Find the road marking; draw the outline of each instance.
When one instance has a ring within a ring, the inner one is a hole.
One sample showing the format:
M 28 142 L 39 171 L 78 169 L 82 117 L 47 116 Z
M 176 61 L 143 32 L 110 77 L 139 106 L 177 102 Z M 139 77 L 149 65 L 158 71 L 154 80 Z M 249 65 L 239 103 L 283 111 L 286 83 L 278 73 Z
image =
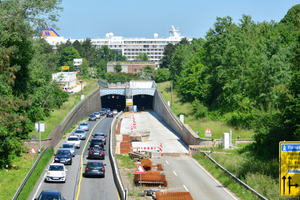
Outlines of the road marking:
M 166 162 L 168 164 L 169 164 L 167 160 Z
M 174 170 L 173 173 L 177 176 L 176 172 Z
M 187 190 L 185 191 L 189 191 L 185 185 L 182 186 Z
M 83 158 L 84 152 L 86 148 L 86 147 L 89 142 L 86 142 L 85 147 L 84 145 L 81 157 L 81 169 L 79 182 L 78 189 L 77 193 L 76 200 L 78 200 L 80 192 L 81 187 L 81 183 L 83 170 Z M 105 118 L 106 118 L 105 116 L 99 120 L 100 121 L 96 123 L 94 127 L 90 133 L 89 137 L 88 137 L 87 141 L 89 141 L 91 136 L 92 136 L 92 134 L 97 125 Z
M 229 192 L 227 188 L 223 187 L 225 185 L 222 184 L 216 179 L 204 168 L 194 159 L 192 160 L 204 171 L 214 180 L 216 181 L 214 182 L 217 182 L 221 187 L 222 185 L 222 187 L 229 195 L 233 197 L 233 199 L 237 200 L 239 199 L 237 199 Z

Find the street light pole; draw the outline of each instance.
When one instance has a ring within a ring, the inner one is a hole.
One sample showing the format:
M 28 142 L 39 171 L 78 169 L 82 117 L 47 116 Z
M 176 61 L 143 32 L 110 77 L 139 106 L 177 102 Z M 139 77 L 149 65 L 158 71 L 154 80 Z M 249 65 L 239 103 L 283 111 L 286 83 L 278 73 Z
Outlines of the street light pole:
M 81 97 L 83 95 L 82 92 L 82 80 L 80 80 L 81 86 Z

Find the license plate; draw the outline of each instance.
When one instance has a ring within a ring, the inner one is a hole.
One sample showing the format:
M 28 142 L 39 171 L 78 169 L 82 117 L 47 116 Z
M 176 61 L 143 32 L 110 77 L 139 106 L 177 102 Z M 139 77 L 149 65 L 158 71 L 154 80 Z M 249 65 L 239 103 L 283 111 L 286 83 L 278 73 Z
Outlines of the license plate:
M 95 145 L 95 147 L 99 147 L 99 145 Z
M 66 161 L 62 160 L 60 162 L 64 163 Z
M 94 153 L 95 155 L 99 155 L 99 153 Z
M 97 170 L 91 170 L 94 171 L 99 171 Z
M 58 180 L 60 178 L 53 178 L 53 180 Z

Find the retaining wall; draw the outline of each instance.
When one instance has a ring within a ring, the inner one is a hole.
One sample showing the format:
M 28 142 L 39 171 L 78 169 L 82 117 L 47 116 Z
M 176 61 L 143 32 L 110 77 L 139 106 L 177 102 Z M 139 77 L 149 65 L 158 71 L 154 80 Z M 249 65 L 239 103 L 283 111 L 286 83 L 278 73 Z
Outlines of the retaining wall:
M 101 105 L 100 88 L 97 88 L 88 96 L 84 99 L 79 102 L 78 103 L 68 114 L 60 124 L 56 125 L 46 139 L 42 139 L 41 142 L 41 148 L 51 147 L 55 147 L 60 141 L 65 132 L 67 131 L 75 124 L 79 121 L 89 116 L 90 114 L 101 110 Z M 24 140 L 24 144 L 26 148 L 30 148 L 34 145 L 35 149 L 39 149 L 39 141 Z M 47 128 L 47 124 L 45 124 L 45 128 Z

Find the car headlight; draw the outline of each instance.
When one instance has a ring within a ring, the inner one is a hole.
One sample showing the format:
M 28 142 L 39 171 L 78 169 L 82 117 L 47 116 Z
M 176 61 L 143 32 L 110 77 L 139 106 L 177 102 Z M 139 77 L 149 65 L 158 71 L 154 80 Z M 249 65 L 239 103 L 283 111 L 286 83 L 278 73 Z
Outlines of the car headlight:
M 70 161 L 71 159 L 70 158 L 66 158 L 66 161 Z
M 55 158 L 55 160 L 59 160 L 59 158 Z
M 50 176 L 52 174 L 49 172 L 47 172 L 47 176 Z

